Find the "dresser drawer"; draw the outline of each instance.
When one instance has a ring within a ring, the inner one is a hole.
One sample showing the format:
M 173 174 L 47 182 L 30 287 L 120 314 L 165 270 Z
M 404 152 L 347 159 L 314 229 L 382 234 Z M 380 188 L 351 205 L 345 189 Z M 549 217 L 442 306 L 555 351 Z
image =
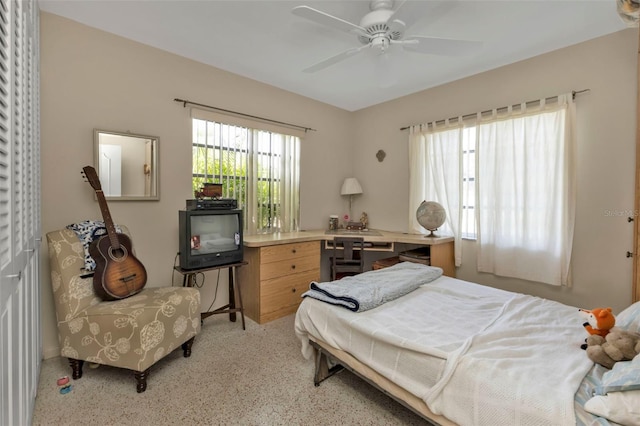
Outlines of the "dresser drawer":
M 261 316 L 284 308 L 297 307 L 301 301 L 301 295 L 309 289 L 310 282 L 319 280 L 321 270 L 317 269 L 300 273 L 292 274 L 278 278 L 262 281 L 261 286 L 261 299 L 260 314 Z
M 263 264 L 279 261 L 293 259 L 301 257 L 313 256 L 320 257 L 320 241 L 313 241 L 311 242 L 306 242 L 285 244 L 272 246 L 262 247 L 260 250 L 260 263 Z
M 313 270 L 319 270 L 320 266 L 320 261 L 319 256 L 307 256 L 303 257 L 297 257 L 290 259 L 277 261 L 261 265 L 260 272 L 261 280 L 266 280 L 292 274 Z

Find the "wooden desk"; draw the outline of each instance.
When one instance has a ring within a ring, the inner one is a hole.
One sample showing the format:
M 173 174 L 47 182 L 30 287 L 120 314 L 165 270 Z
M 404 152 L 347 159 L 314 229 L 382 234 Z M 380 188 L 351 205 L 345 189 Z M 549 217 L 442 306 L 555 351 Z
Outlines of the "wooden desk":
M 241 290 L 240 286 L 237 286 L 239 307 L 236 307 L 235 288 L 235 282 L 234 278 L 237 267 L 247 265 L 246 261 L 241 262 L 205 268 L 187 270 L 177 266 L 174 267 L 175 270 L 183 275 L 183 286 L 191 287 L 195 287 L 196 274 L 208 271 L 223 269 L 228 268 L 229 274 L 228 280 L 229 284 L 229 303 L 212 311 L 201 313 L 201 320 L 215 314 L 229 313 L 230 322 L 236 322 L 236 313 L 240 311 L 242 322 L 243 331 L 245 328 L 244 308 L 243 304 Z
M 454 248 L 454 237 L 427 237 L 421 234 L 409 234 L 377 230 L 369 235 L 365 232 L 338 234 L 326 234 L 324 230 L 252 235 L 244 235 L 245 259 L 250 265 L 239 269 L 238 274 L 246 295 L 246 312 L 249 317 L 261 324 L 295 312 L 301 300 L 300 295 L 309 288 L 310 281 L 320 281 L 321 249 L 321 241 L 326 245 L 332 245 L 334 237 L 350 235 L 363 237 L 365 241 L 373 243 L 370 249 L 374 251 L 393 251 L 395 243 L 413 244 L 430 247 L 431 264 L 442 268 L 445 275 L 455 277 Z
M 324 241 L 326 245 L 331 245 L 334 237 L 351 235 L 363 237 L 365 242 L 375 243 L 370 251 L 394 251 L 393 244 L 398 243 L 411 244 L 430 247 L 431 257 L 431 265 L 443 268 L 443 274 L 452 277 L 456 276 L 454 253 L 454 240 L 453 236 L 433 237 L 428 237 L 422 234 L 412 234 L 379 230 L 375 230 L 375 235 L 364 232 L 348 234 L 326 234 L 324 230 L 310 230 L 304 231 L 244 236 L 244 247 L 249 249 L 266 247 L 292 243 L 319 241 Z M 381 250 L 384 246 L 388 248 Z

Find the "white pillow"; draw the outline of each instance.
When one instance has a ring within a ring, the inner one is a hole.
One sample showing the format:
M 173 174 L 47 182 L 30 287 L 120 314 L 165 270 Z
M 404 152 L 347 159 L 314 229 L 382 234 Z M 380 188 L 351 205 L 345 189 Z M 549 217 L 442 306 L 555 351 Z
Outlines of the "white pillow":
M 595 394 L 599 395 L 603 395 L 614 392 L 636 390 L 640 390 L 640 356 L 636 356 L 630 361 L 620 361 L 615 363 L 612 369 L 603 374 L 600 385 L 595 387 Z
M 584 409 L 589 412 L 625 426 L 640 426 L 640 390 L 631 390 L 633 391 L 616 392 L 612 392 L 606 395 L 597 395 L 593 397 L 585 403 Z
M 640 332 L 640 301 L 633 304 L 625 309 L 616 316 L 616 326 L 617 326 L 631 332 Z

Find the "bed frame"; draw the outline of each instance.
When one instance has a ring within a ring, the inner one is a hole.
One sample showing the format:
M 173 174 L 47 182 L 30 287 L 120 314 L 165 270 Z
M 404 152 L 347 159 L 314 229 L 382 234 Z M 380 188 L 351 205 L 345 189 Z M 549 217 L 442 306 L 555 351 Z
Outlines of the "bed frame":
M 319 386 L 321 382 L 339 371 L 345 368 L 375 387 L 432 424 L 444 426 L 457 426 L 444 416 L 434 414 L 427 406 L 424 401 L 387 379 L 346 352 L 333 347 L 313 336 L 309 336 L 309 342 L 314 349 L 315 368 L 314 385 Z M 330 366 L 330 361 L 334 361 L 336 365 Z

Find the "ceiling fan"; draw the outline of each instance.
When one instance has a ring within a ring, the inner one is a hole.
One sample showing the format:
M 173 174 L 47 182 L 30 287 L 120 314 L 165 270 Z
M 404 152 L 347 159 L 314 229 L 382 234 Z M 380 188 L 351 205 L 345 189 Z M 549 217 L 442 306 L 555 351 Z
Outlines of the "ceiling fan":
M 468 54 L 480 48 L 483 42 L 430 37 L 414 35 L 405 37 L 405 30 L 410 26 L 410 21 L 416 19 L 415 10 L 405 6 L 406 0 L 398 1 L 397 7 L 393 10 L 394 0 L 372 0 L 369 7 L 370 11 L 363 17 L 358 25 L 316 9 L 306 6 L 298 6 L 292 9 L 293 14 L 330 27 L 356 35 L 361 45 L 342 52 L 317 63 L 303 70 L 305 72 L 310 73 L 318 71 L 357 54 L 367 49 L 376 49 L 378 54 L 383 54 L 392 45 L 400 45 L 406 50 L 419 53 L 452 56 Z

